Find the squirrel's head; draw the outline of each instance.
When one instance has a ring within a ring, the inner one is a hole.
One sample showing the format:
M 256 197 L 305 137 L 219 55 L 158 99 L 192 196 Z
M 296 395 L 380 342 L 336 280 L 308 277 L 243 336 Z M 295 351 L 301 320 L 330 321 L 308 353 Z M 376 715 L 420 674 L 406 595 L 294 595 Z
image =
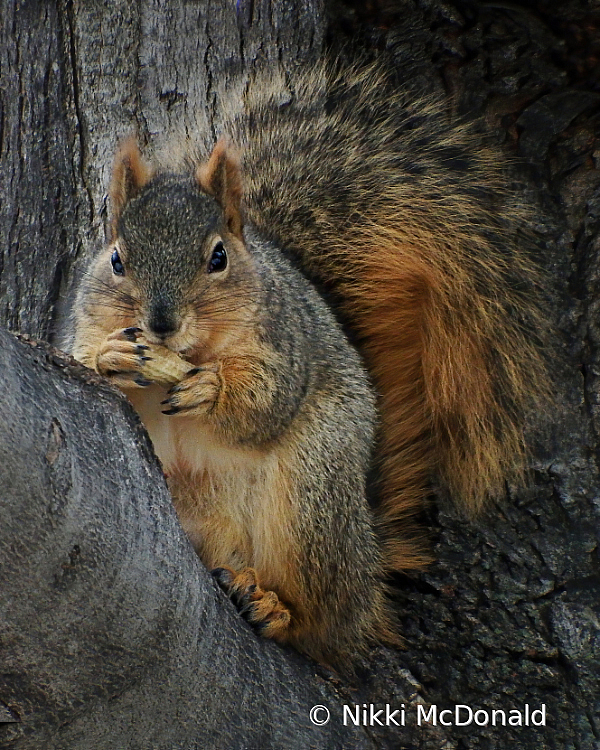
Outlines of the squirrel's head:
M 217 143 L 208 162 L 200 166 L 194 175 L 154 174 L 143 160 L 136 142 L 130 138 L 117 152 L 110 191 L 112 214 L 110 243 L 101 260 L 107 266 L 102 275 L 113 291 L 113 298 L 123 309 L 130 308 L 126 324 L 141 327 L 148 339 L 181 352 L 215 348 L 222 339 L 240 335 L 256 307 L 257 277 L 251 256 L 244 244 L 241 205 L 242 192 L 239 165 L 230 147 L 223 140 Z

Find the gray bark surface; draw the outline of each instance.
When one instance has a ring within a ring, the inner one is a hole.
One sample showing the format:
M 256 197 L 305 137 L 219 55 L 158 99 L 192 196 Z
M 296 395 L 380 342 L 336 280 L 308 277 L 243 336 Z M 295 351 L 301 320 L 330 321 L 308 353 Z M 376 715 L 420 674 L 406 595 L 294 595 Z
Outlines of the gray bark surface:
M 292 652 L 255 638 L 215 587 L 180 530 L 149 442 L 126 400 L 98 378 L 47 348 L 0 331 L 0 748 L 365 748 L 567 748 L 597 750 L 600 745 L 600 324 L 600 80 L 599 69 L 600 5 L 588 1 L 491 3 L 409 0 L 395 4 L 329 5 L 329 37 L 386 49 L 414 92 L 446 90 L 453 111 L 477 117 L 513 160 L 511 175 L 524 201 L 537 206 L 538 260 L 547 273 L 547 293 L 557 332 L 552 358 L 557 396 L 555 409 L 532 420 L 532 484 L 525 489 L 507 488 L 507 499 L 474 521 L 461 518 L 448 500 L 439 497 L 427 512 L 437 562 L 425 574 L 395 581 L 405 651 L 377 648 L 350 687 Z M 289 68 L 321 54 L 325 38 L 326 12 L 319 2 L 265 2 L 234 1 L 111 3 L 88 0 L 78 3 L 4 2 L 0 14 L 0 321 L 10 329 L 55 342 L 65 339 L 69 305 L 79 276 L 103 239 L 103 199 L 117 139 L 136 131 L 143 143 L 199 121 L 209 128 L 217 107 L 219 86 L 260 59 L 278 59 Z M 546 727 L 415 727 L 415 705 L 419 703 L 505 710 L 546 704 Z M 406 705 L 407 727 L 343 727 L 342 704 Z M 333 712 L 330 724 L 315 728 L 307 714 L 314 704 L 324 704 Z

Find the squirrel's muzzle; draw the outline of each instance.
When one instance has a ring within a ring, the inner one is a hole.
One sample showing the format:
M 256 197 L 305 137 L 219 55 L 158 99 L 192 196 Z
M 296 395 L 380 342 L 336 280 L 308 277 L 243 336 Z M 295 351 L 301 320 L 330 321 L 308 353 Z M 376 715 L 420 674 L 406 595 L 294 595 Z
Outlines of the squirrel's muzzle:
M 165 337 L 178 331 L 180 324 L 179 314 L 177 314 L 175 305 L 163 294 L 159 294 L 152 300 L 149 311 L 147 322 L 148 329 L 153 333 L 160 336 Z

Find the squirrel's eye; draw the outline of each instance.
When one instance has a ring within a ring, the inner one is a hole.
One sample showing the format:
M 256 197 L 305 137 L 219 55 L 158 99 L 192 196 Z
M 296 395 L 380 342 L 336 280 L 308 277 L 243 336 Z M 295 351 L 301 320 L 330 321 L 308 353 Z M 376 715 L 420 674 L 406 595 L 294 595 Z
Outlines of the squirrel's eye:
M 227 266 L 227 254 L 222 242 L 218 242 L 213 249 L 212 255 L 208 264 L 208 273 L 224 271 Z
M 124 266 L 121 260 L 117 250 L 115 250 L 111 256 L 111 262 L 114 274 L 119 275 L 124 275 L 125 271 Z

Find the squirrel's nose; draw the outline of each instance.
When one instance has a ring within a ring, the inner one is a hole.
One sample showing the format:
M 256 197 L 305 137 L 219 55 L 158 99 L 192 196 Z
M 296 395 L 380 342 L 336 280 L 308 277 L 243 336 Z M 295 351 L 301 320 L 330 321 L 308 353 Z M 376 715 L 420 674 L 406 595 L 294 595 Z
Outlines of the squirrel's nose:
M 149 328 L 154 333 L 161 336 L 165 336 L 177 332 L 178 326 L 173 320 L 165 318 L 154 317 L 149 320 Z
M 176 314 L 171 306 L 164 303 L 164 301 L 158 301 L 152 308 L 148 320 L 148 327 L 152 333 L 162 336 L 166 336 L 176 332 L 179 328 L 179 322 Z

